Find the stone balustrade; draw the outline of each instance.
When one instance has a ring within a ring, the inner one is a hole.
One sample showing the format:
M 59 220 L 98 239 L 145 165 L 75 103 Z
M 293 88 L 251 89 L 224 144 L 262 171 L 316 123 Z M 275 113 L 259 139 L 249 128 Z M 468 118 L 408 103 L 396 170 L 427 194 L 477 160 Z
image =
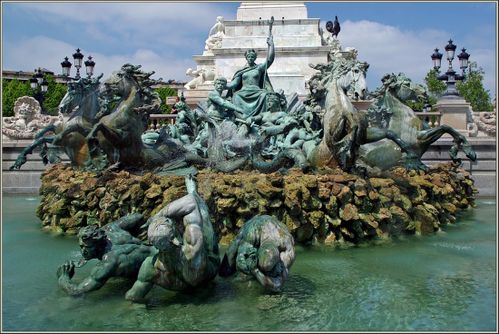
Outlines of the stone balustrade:
M 441 121 L 442 113 L 440 112 L 414 112 L 423 122 L 426 121 L 429 125 L 432 128 L 437 127 L 441 125 Z
M 177 115 L 173 114 L 150 114 L 149 117 L 148 129 L 151 130 L 156 130 L 160 128 L 162 123 L 165 124 L 175 124 L 176 119 Z

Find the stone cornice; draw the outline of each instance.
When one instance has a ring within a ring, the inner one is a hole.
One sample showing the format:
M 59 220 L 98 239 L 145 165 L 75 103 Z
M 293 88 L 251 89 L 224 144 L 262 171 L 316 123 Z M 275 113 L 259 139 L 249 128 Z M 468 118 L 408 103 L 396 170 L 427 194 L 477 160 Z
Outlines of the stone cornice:
M 284 25 L 294 25 L 292 24 L 298 25 L 315 24 L 319 25 L 320 19 L 318 18 L 296 19 L 288 19 L 282 20 L 279 18 L 275 18 L 273 26 Z M 256 26 L 260 25 L 267 26 L 269 25 L 269 19 L 264 19 L 260 20 L 252 20 L 242 21 L 228 20 L 224 21 L 225 27 L 240 26 Z

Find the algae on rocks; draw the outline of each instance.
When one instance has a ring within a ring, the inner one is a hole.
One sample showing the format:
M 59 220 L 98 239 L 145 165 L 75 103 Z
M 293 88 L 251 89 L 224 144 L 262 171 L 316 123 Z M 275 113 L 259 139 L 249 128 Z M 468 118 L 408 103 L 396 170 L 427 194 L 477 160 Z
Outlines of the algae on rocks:
M 323 169 L 314 174 L 304 174 L 300 169 L 291 169 L 285 175 L 278 172 L 268 174 L 240 171 L 228 174 L 202 170 L 197 176 L 200 194 L 208 205 L 215 230 L 221 243 L 228 244 L 237 233 L 243 224 L 257 214 L 272 215 L 285 224 L 297 242 L 306 244 L 314 241 L 336 245 L 348 242 L 356 244 L 365 241 L 396 236 L 402 234 L 428 234 L 439 230 L 443 225 L 453 223 L 457 212 L 473 205 L 476 191 L 469 173 L 448 163 L 433 167 L 427 172 L 409 172 L 402 168 L 396 168 L 384 173 L 382 177 L 364 179 L 337 169 Z M 74 233 L 83 226 L 97 223 L 102 226 L 129 213 L 140 212 L 147 219 L 170 202 L 186 194 L 183 178 L 179 176 L 159 176 L 151 173 L 136 175 L 125 171 L 99 173 L 78 171 L 59 163 L 43 172 L 40 191 L 41 201 L 36 213 L 45 229 L 61 230 L 67 233 Z

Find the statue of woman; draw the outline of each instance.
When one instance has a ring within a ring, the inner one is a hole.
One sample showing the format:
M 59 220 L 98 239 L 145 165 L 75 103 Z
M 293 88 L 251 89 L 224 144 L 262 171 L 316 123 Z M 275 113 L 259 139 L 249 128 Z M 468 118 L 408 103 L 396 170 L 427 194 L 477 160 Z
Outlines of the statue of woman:
M 267 58 L 265 62 L 261 64 L 256 64 L 257 52 L 253 49 L 246 51 L 245 56 L 248 65 L 235 73 L 233 79 L 227 86 L 229 90 L 228 96 L 232 95 L 232 103 L 240 107 L 244 110 L 244 114 L 235 113 L 238 118 L 245 119 L 249 117 L 266 111 L 267 106 L 266 97 L 268 92 L 274 92 L 267 73 L 267 70 L 273 62 L 275 57 L 275 49 L 271 33 L 267 39 L 268 49 Z

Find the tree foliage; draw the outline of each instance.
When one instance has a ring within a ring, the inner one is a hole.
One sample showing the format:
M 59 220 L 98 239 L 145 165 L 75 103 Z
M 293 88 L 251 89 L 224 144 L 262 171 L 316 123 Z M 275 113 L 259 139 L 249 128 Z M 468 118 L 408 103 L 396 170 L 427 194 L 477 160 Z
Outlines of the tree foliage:
M 45 75 L 45 79 L 47 80 L 48 84 L 48 88 L 43 100 L 43 107 L 42 109 L 45 114 L 53 115 L 57 115 L 58 111 L 58 107 L 62 99 L 67 92 L 67 88 L 65 84 L 56 83 L 54 77 L 50 75 Z
M 474 111 L 491 111 L 493 107 L 490 101 L 491 99 L 489 91 L 484 88 L 483 84 L 484 72 L 482 68 L 477 66 L 477 62 L 469 62 L 469 71 L 463 82 L 459 81 L 456 84 L 456 88 L 459 94 L 469 103 L 470 103 Z M 431 97 L 436 98 L 440 97 L 446 90 L 446 84 L 443 80 L 438 80 L 438 73 L 435 69 L 431 69 L 427 74 L 425 78 L 425 82 Z
M 429 95 L 426 100 L 426 98 L 421 96 L 419 97 L 415 100 L 411 100 L 405 101 L 405 104 L 409 106 L 413 111 L 419 112 L 423 111 L 423 109 L 426 103 L 430 104 L 432 106 L 432 110 L 430 111 L 436 111 L 433 108 L 437 101 L 436 97 Z
M 2 94 L 2 115 L 5 117 L 14 116 L 14 103 L 19 97 L 28 96 L 36 98 L 40 93 L 38 89 L 34 90 L 30 87 L 29 81 L 23 81 L 15 79 L 11 80 L 3 79 L 2 83 L 3 87 Z M 45 74 L 44 76 L 48 83 L 48 89 L 43 98 L 42 111 L 43 114 L 57 115 L 58 109 L 58 105 L 66 93 L 67 89 L 66 85 L 55 82 L 54 76 Z
M 456 84 L 456 88 L 459 93 L 471 106 L 474 111 L 492 111 L 493 107 L 490 101 L 491 99 L 489 91 L 485 89 L 483 85 L 484 71 L 481 67 L 478 67 L 476 62 L 470 62 L 468 74 L 466 75 L 465 80 Z
M 16 100 L 20 97 L 25 96 L 32 96 L 32 90 L 30 87 L 29 82 L 16 80 L 12 80 L 2 79 L 2 115 L 5 117 L 9 117 L 14 116 L 14 104 Z
M 428 91 L 433 98 L 437 98 L 441 96 L 446 90 L 446 83 L 438 79 L 438 74 L 437 70 L 433 69 L 431 69 L 427 74 L 424 80 L 428 89 Z
M 162 87 L 158 88 L 155 88 L 155 91 L 160 95 L 161 101 L 160 109 L 162 114 L 167 114 L 171 113 L 171 107 L 167 105 L 166 104 L 166 98 L 170 96 L 177 96 L 177 90 L 174 89 L 169 87 Z

